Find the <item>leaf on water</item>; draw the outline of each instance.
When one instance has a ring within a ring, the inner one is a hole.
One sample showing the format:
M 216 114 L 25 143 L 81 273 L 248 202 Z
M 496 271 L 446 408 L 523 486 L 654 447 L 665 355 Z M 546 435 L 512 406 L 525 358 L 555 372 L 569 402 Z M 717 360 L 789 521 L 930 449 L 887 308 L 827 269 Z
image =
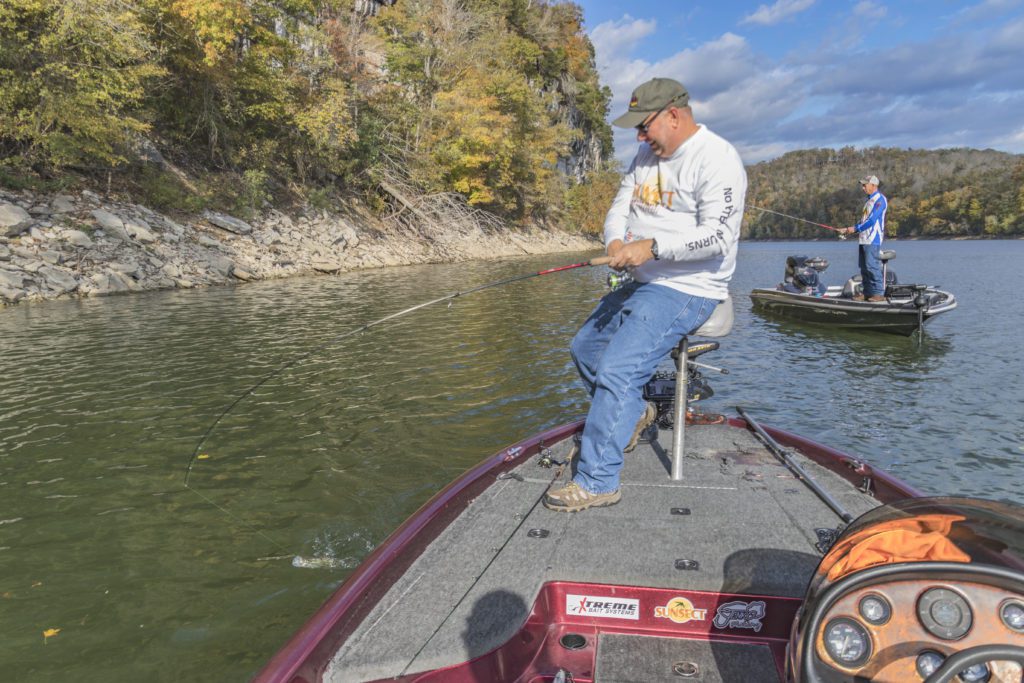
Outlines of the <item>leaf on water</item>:
M 211 457 L 207 454 L 201 454 L 197 456 L 197 459 L 201 460 L 205 459 L 209 459 Z
M 57 635 L 62 629 L 56 628 L 50 628 L 43 631 L 44 645 L 48 639 Z

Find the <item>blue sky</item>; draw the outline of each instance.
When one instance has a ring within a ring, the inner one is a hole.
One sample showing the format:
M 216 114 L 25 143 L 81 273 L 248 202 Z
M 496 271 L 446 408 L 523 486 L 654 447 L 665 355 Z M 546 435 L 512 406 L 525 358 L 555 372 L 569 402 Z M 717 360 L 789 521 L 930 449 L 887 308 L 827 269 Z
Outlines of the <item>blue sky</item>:
M 655 76 L 674 77 L 688 87 L 696 119 L 733 142 L 748 164 L 772 158 L 791 150 L 845 145 L 914 148 L 972 147 L 1024 153 L 1024 0 L 908 0 L 885 2 L 870 0 L 780 0 L 764 3 L 729 0 L 681 2 L 575 0 L 584 10 L 585 28 L 595 46 L 601 81 L 614 91 L 610 120 L 625 111 L 632 88 Z M 634 132 L 615 129 L 616 157 L 626 163 L 637 150 Z

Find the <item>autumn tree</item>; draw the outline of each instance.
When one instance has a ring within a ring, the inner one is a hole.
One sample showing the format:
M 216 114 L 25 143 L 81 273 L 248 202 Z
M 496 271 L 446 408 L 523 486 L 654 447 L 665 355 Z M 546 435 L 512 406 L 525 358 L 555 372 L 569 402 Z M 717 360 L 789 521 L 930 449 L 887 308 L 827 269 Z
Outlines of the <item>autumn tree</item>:
M 165 72 L 154 62 L 158 55 L 145 25 L 154 8 L 149 3 L 120 0 L 5 0 L 0 8 L 0 134 L 4 156 L 13 156 L 31 164 L 91 166 L 97 164 L 115 166 L 123 162 L 138 137 L 150 130 L 150 122 L 142 106 L 149 86 Z

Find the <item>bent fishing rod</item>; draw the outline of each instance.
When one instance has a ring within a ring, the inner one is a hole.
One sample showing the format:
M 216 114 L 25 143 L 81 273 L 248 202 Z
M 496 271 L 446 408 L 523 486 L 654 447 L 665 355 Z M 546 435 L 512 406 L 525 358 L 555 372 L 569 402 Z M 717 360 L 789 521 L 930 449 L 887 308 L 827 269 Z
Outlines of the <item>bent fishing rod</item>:
M 601 256 L 586 261 L 520 275 L 481 285 L 462 291 L 458 291 L 439 298 L 412 306 L 338 335 L 281 366 L 264 377 L 229 404 L 209 426 L 194 449 L 187 466 L 184 481 L 185 487 L 195 491 L 189 485 L 190 474 L 202 448 L 211 434 L 225 417 L 240 403 L 269 381 L 285 370 L 345 338 L 362 332 L 370 328 L 426 307 L 492 288 L 536 277 L 587 267 L 606 265 L 612 260 L 610 256 Z
M 789 219 L 806 223 L 834 231 L 839 233 L 841 239 L 846 239 L 845 228 L 839 228 L 825 224 L 816 222 L 790 215 L 780 212 L 748 204 L 746 208 L 753 209 L 772 214 Z

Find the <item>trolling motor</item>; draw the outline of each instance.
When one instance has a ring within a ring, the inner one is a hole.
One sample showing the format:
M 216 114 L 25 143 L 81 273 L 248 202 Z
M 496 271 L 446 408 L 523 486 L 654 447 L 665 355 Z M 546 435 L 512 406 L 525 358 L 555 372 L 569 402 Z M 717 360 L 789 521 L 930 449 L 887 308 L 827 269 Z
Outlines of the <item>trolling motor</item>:
M 700 371 L 702 367 L 726 374 L 727 370 L 695 362 L 695 358 L 720 348 L 719 342 L 707 342 L 689 346 L 687 350 L 687 375 L 686 390 L 687 418 L 690 423 L 713 424 L 724 422 L 724 415 L 703 415 L 692 412 L 689 407 L 693 403 L 713 396 L 714 392 L 707 380 Z M 654 404 L 657 409 L 657 416 L 655 423 L 658 427 L 669 429 L 673 428 L 677 371 L 658 371 L 643 388 L 643 398 Z M 678 348 L 672 351 L 672 359 L 678 362 Z

